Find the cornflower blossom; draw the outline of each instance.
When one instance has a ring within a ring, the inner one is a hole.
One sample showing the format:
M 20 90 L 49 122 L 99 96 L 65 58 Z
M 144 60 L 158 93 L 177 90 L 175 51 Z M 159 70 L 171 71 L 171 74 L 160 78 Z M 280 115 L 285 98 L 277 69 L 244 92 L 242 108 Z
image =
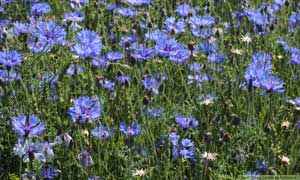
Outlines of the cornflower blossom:
M 272 92 L 280 94 L 285 92 L 283 91 L 285 91 L 283 85 L 284 87 L 284 82 L 277 77 L 273 76 L 266 76 L 264 77 L 260 80 L 261 87 L 262 86 L 264 89 L 264 91 L 260 93 L 260 95 L 264 95 L 268 93 L 272 93 Z
M 125 0 L 123 1 L 133 6 L 145 6 L 150 5 L 154 3 L 154 0 Z
M 81 30 L 77 35 L 77 42 L 78 42 L 73 48 L 73 52 L 80 57 L 83 58 L 95 57 L 99 55 L 102 48 L 102 44 L 100 40 L 100 38 L 95 32 L 88 30 Z
M 39 21 L 37 24 L 36 28 L 33 32 L 31 37 L 30 37 L 28 42 L 28 46 L 31 51 L 35 53 L 45 52 L 49 52 L 54 45 L 62 44 L 64 41 L 66 37 L 66 33 L 65 29 L 59 26 L 54 22 L 49 22 Z
M 68 68 L 66 72 L 68 75 L 72 76 L 76 74 L 81 74 L 84 70 L 84 68 L 82 66 L 78 65 L 71 64 Z
M 122 53 L 118 51 L 108 51 L 107 53 L 106 51 L 105 57 L 108 61 L 113 62 L 115 62 L 124 58 L 124 57 L 123 53 Z
M 185 129 L 191 128 L 193 129 L 197 127 L 199 123 L 198 119 L 197 121 L 193 116 L 188 117 L 180 116 L 176 116 L 175 119 L 176 123 L 180 126 Z
M 54 157 L 54 153 L 52 148 L 53 144 L 47 142 L 43 143 L 39 141 L 32 142 L 32 140 L 26 140 L 23 143 L 19 142 L 16 144 L 13 150 L 15 154 L 22 158 L 23 162 L 28 162 L 32 160 L 35 160 L 43 162 L 50 162 Z
M 193 161 L 197 160 L 194 152 L 194 148 L 195 150 L 194 144 L 190 139 L 186 138 L 181 140 L 181 144 L 180 141 L 180 136 L 175 133 L 176 132 L 171 132 L 169 135 L 169 139 L 172 146 L 172 154 L 173 160 L 179 159 L 177 158 L 180 156 L 181 156 L 185 159 L 190 159 Z
M 86 150 L 82 150 L 78 156 L 78 159 L 80 163 L 83 167 L 89 167 L 95 164 L 94 163 L 94 162 L 90 153 Z
M 93 136 L 101 140 L 106 140 L 110 138 L 114 133 L 114 129 L 112 128 L 109 129 L 102 125 L 101 125 L 93 129 L 92 130 L 91 132 L 92 136 Z
M 134 51 L 131 55 L 133 57 L 138 61 L 146 61 L 154 57 L 155 55 L 156 54 L 154 49 L 150 48 L 146 48 L 141 46 L 142 47 L 140 47 Z
M 13 67 L 21 64 L 22 60 L 22 56 L 16 51 L 15 50 L 11 51 L 9 50 L 4 51 L 0 52 L 0 64 L 4 65 L 2 66 Z
M 44 2 L 40 2 L 42 3 L 37 3 L 32 6 L 30 10 L 30 14 L 33 15 L 39 16 L 49 13 L 51 10 L 51 8 L 49 4 Z
M 59 169 L 54 168 L 50 165 L 46 166 L 48 167 L 43 166 L 42 170 L 42 174 L 44 179 L 52 179 L 58 176 L 59 171 L 57 170 Z
M 8 73 L 8 70 L 1 70 L 0 68 L 0 81 L 7 83 L 10 82 L 17 80 L 21 79 L 19 78 L 21 77 L 19 72 L 15 71 L 9 71 Z
M 193 15 L 189 20 L 190 29 L 192 33 L 193 36 L 198 37 L 205 38 L 205 39 L 210 37 L 215 34 L 216 31 L 210 27 L 215 23 L 215 18 L 209 15 Z
M 100 117 L 102 113 L 102 110 L 101 105 L 97 96 L 92 97 L 92 98 L 85 96 L 81 96 L 74 100 L 74 106 L 69 108 L 68 113 L 71 117 L 74 123 L 75 122 L 79 120 L 80 123 L 85 123 L 89 121 L 94 121 Z
M 168 32 L 171 33 L 180 34 L 184 32 L 185 32 L 185 22 L 182 20 L 176 20 L 176 18 L 174 17 L 168 17 L 168 19 L 167 17 L 163 23 L 163 29 Z
M 124 123 L 126 122 L 121 122 L 119 127 L 119 131 L 127 137 L 130 138 L 130 137 L 134 137 L 141 133 L 141 125 L 136 123 L 132 122 L 130 126 L 129 124 L 128 126 Z
M 151 76 L 145 76 L 143 80 L 142 81 L 143 85 L 146 90 L 151 90 L 154 94 L 158 94 L 159 82 L 156 80 L 157 79 Z
M 175 9 L 177 10 L 175 10 L 178 15 L 180 16 L 187 17 L 189 15 L 195 14 L 195 8 L 191 6 L 188 4 L 187 4 L 183 3 L 185 4 L 181 4 Z
M 246 84 L 249 85 L 251 84 L 252 86 L 257 88 L 261 87 L 261 79 L 266 76 L 269 76 L 272 67 L 271 62 L 272 59 L 270 55 L 266 53 L 263 53 L 257 52 L 252 55 L 252 60 L 247 69 L 244 76 L 246 80 Z
M 137 12 L 134 10 L 130 8 L 128 8 L 118 7 L 117 9 L 116 7 L 116 12 L 119 14 L 124 17 L 133 17 L 137 16 Z
M 37 136 L 41 134 L 45 131 L 45 124 L 41 122 L 37 116 L 35 115 L 30 115 L 28 118 L 24 115 L 19 115 L 21 116 L 13 117 L 12 120 L 13 130 L 17 133 L 22 136 L 26 136 L 31 137 Z

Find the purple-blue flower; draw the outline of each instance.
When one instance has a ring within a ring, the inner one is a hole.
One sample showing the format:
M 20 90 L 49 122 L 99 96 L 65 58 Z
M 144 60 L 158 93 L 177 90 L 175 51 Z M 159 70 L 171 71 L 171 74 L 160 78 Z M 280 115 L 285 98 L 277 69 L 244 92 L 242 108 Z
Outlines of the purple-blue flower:
M 45 125 L 44 123 L 40 121 L 38 117 L 34 115 L 30 115 L 28 118 L 24 115 L 19 115 L 21 116 L 13 117 L 12 120 L 13 130 L 17 133 L 22 136 L 27 136 L 32 137 L 37 136 L 41 134 L 46 130 Z
M 83 58 L 94 57 L 99 55 L 102 48 L 102 44 L 100 40 L 100 38 L 95 32 L 88 30 L 81 30 L 77 35 L 77 40 L 78 44 L 75 45 L 73 49 L 74 53 L 80 57 Z
M 30 14 L 33 15 L 39 16 L 42 15 L 49 13 L 51 10 L 51 8 L 49 4 L 45 2 L 41 2 L 43 3 L 37 3 L 32 6 L 30 10 Z
M 134 51 L 131 55 L 133 57 L 137 60 L 140 61 L 146 61 L 154 57 L 155 55 L 156 54 L 154 49 L 150 48 L 146 48 L 141 46 L 142 47 L 140 47 Z
M 151 91 L 155 94 L 158 94 L 159 83 L 154 77 L 150 76 L 145 76 L 143 80 L 142 81 L 143 85 L 146 90 L 153 90 Z
M 182 20 L 176 20 L 176 18 L 174 17 L 168 17 L 168 19 L 167 17 L 163 23 L 163 26 L 164 30 L 165 30 L 170 33 L 180 34 L 184 32 L 185 32 L 185 24 L 184 20 L 180 19 Z
M 186 17 L 186 15 L 187 17 L 190 13 L 191 15 L 195 13 L 195 9 L 191 6 L 188 4 L 183 3 L 185 4 L 180 4 L 176 9 L 176 13 L 180 16 Z
M 120 14 L 121 16 L 126 17 L 132 17 L 137 16 L 137 15 L 136 11 L 130 8 L 118 7 L 116 10 L 116 12 Z
M 112 61 L 110 62 L 115 62 L 124 58 L 124 57 L 123 53 L 122 53 L 118 51 L 110 51 L 106 52 L 105 56 L 107 60 Z
M 176 123 L 180 126 L 185 129 L 189 128 L 193 128 L 193 129 L 197 127 L 199 123 L 198 119 L 197 121 L 193 116 L 188 117 L 180 116 L 176 116 L 175 119 Z
M 260 82 L 261 86 L 265 89 L 263 90 L 265 91 L 261 92 L 261 95 L 265 95 L 267 93 L 273 93 L 271 92 L 277 93 L 279 94 L 284 93 L 285 90 L 283 86 L 284 86 L 284 82 L 277 77 L 275 76 L 266 76 L 262 78 L 261 77 Z
M 101 116 L 102 112 L 102 110 L 101 105 L 97 96 L 92 97 L 92 98 L 85 96 L 81 96 L 74 100 L 74 106 L 69 108 L 68 113 L 71 117 L 71 118 L 75 123 L 78 119 L 80 123 L 85 123 L 89 121 L 94 121 Z
M 91 153 L 86 150 L 82 150 L 78 156 L 78 159 L 80 163 L 83 167 L 89 167 L 95 164 L 94 163 L 94 162 L 91 155 L 89 154 Z
M 54 45 L 63 43 L 66 37 L 66 33 L 65 29 L 59 26 L 54 22 L 47 22 L 40 21 L 37 25 L 36 29 L 33 33 L 28 42 L 29 49 L 35 53 L 44 52 L 49 52 Z
M 102 85 L 103 88 L 106 89 L 113 89 L 115 87 L 115 83 L 112 81 L 105 79 Z
M 109 129 L 102 125 L 101 125 L 93 129 L 92 130 L 91 132 L 92 136 L 93 136 L 100 139 L 101 140 L 106 140 L 110 138 L 113 134 L 114 133 L 114 129 L 112 128 Z
M 54 168 L 50 165 L 49 164 L 46 168 L 45 165 L 42 169 L 42 174 L 44 179 L 52 179 L 58 176 L 58 169 Z
M 13 50 L 14 51 L 7 50 L 5 51 L 0 52 L 0 64 L 4 65 L 2 66 L 13 67 L 21 64 L 22 58 L 22 57 L 17 51 Z
M 134 137 L 141 133 L 141 125 L 134 122 L 130 123 L 132 124 L 127 126 L 125 123 L 126 122 L 121 122 L 120 124 L 119 131 L 127 137 Z
M 0 81 L 8 83 L 6 82 L 16 81 L 14 80 L 19 80 L 20 78 L 21 77 L 19 72 L 13 71 L 9 71 L 8 73 L 8 70 L 1 70 L 0 68 Z

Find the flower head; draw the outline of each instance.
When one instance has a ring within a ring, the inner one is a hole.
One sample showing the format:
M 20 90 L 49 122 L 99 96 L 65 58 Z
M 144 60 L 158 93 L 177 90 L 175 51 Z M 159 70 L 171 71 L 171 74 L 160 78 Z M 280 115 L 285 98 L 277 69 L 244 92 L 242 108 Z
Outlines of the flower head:
M 127 137 L 134 137 L 138 135 L 140 132 L 141 134 L 141 125 L 136 123 L 132 122 L 130 126 L 126 127 L 128 126 L 123 122 L 120 123 L 119 131 Z
M 27 136 L 31 137 L 39 135 L 45 131 L 45 124 L 40 121 L 38 117 L 34 115 L 30 115 L 27 121 L 27 117 L 25 115 L 20 115 L 20 116 L 12 118 L 13 129 L 14 131 L 22 136 Z
M 30 10 L 30 14 L 33 15 L 39 16 L 42 15 L 49 13 L 51 10 L 51 8 L 49 4 L 45 2 L 41 2 L 43 3 L 37 3 L 32 6 Z
M 21 64 L 22 58 L 22 57 L 17 51 L 13 50 L 14 51 L 7 50 L 5 51 L 0 52 L 0 64 L 4 65 L 2 66 L 13 67 Z
M 95 32 L 88 30 L 81 30 L 77 35 L 77 40 L 78 44 L 76 44 L 73 48 L 74 53 L 80 57 L 83 58 L 94 57 L 99 55 L 102 48 L 102 44 L 101 43 L 100 38 Z
M 88 121 L 94 121 L 101 116 L 102 112 L 101 104 L 100 103 L 97 96 L 92 97 L 92 98 L 85 96 L 80 96 L 80 97 L 74 100 L 74 106 L 69 108 L 68 113 L 71 117 L 74 122 L 76 122 L 78 119 L 80 123 L 85 123 Z

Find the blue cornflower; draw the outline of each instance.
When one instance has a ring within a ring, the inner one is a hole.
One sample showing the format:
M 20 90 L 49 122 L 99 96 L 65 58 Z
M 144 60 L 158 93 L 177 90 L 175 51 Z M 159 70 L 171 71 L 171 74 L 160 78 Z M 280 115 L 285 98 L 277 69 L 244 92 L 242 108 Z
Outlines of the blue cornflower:
M 121 74 L 117 76 L 116 79 L 123 84 L 129 83 L 129 82 L 131 79 L 128 75 L 122 74 Z
M 182 63 L 188 60 L 189 59 L 191 54 L 189 50 L 188 50 L 183 47 L 181 47 L 181 48 L 175 51 L 170 53 L 169 60 L 174 63 Z
M 213 43 L 204 42 L 199 45 L 199 49 L 205 54 L 208 55 L 212 53 L 216 53 L 218 49 L 216 45 Z
M 78 30 L 76 29 L 80 29 L 82 28 L 78 23 L 84 20 L 84 14 L 82 12 L 78 11 L 73 11 L 75 12 L 65 13 L 64 17 L 63 22 L 70 22 L 70 28 L 74 31 Z
M 163 27 L 165 31 L 166 29 L 166 31 L 171 33 L 180 34 L 184 32 L 185 32 L 185 22 L 183 20 L 179 20 L 177 21 L 175 17 L 168 17 L 168 19 L 167 17 L 163 23 Z
M 105 79 L 102 85 L 103 88 L 106 89 L 113 89 L 115 87 L 115 83 L 112 81 Z
M 224 54 L 218 53 L 212 53 L 210 54 L 209 54 L 207 58 L 208 60 L 208 62 L 213 63 L 219 64 L 220 63 L 224 62 L 225 58 L 223 55 Z
M 291 64 L 295 64 L 300 65 L 300 49 L 296 48 L 289 48 L 289 50 L 291 54 L 291 58 L 289 63 Z
M 28 25 L 28 24 L 23 23 L 19 22 L 14 22 L 13 25 L 13 31 L 16 36 L 18 36 L 22 34 L 26 34 L 30 32 Z
M 21 64 L 22 58 L 22 57 L 17 51 L 13 50 L 14 51 L 7 50 L 5 51 L 0 52 L 0 64 L 4 65 L 2 66 L 13 67 Z
M 161 116 L 162 112 L 162 109 L 158 108 L 146 108 L 148 109 L 144 109 L 144 113 L 146 117 L 147 116 L 153 118 L 159 118 L 157 117 Z
M 126 127 L 128 126 L 123 122 L 120 123 L 119 131 L 127 137 L 134 137 L 141 133 L 141 125 L 136 123 L 132 122 L 130 126 Z
M 158 29 L 157 29 L 155 30 L 154 30 L 146 32 L 145 36 L 145 40 L 151 40 L 157 42 L 160 40 L 165 39 L 169 39 L 168 35 L 166 34 L 167 33 Z
M 124 58 L 124 57 L 123 53 L 122 53 L 118 51 L 110 51 L 106 52 L 105 56 L 107 60 L 112 61 L 110 62 L 115 62 Z
M 36 160 L 44 162 L 48 162 L 52 160 L 54 157 L 54 153 L 52 148 L 53 144 L 47 142 L 43 143 L 42 143 L 39 141 L 33 142 L 30 140 L 25 140 L 25 142 L 21 142 L 19 141 L 15 146 L 13 150 L 15 154 L 22 158 L 23 162 L 28 162 L 31 160 Z M 31 159 L 32 156 L 35 159 Z
M 289 32 L 292 33 L 296 30 L 295 29 L 297 26 L 300 27 L 300 13 L 298 12 L 292 12 L 291 16 L 289 18 Z
M 15 71 L 9 71 L 9 72 L 8 74 L 8 70 L 1 70 L 0 68 L 0 81 L 4 82 L 8 82 L 18 80 L 20 79 L 20 73 Z
M 181 145 L 179 142 L 180 138 L 181 137 L 174 132 L 171 132 L 169 135 L 170 142 L 172 146 L 172 154 L 173 160 L 175 160 L 180 156 L 181 156 L 185 159 L 190 159 L 194 161 L 196 160 L 196 157 L 194 151 L 194 144 L 190 139 L 186 138 L 181 140 Z
M 189 128 L 193 128 L 193 129 L 197 127 L 199 123 L 198 119 L 197 121 L 193 116 L 188 117 L 180 116 L 176 116 L 175 119 L 176 123 L 180 126 L 185 129 Z
M 263 171 L 264 172 L 268 171 L 267 170 L 267 167 L 265 163 L 265 160 L 258 160 L 256 164 L 256 168 L 257 168 Z
M 64 16 L 64 20 L 62 21 L 69 22 L 67 21 L 78 23 L 76 22 L 80 22 L 84 20 L 84 14 L 81 12 L 77 10 L 77 11 L 65 13 Z
M 173 39 L 162 39 L 158 41 L 157 42 L 155 46 L 156 51 L 158 52 L 160 56 L 164 57 L 168 57 L 173 53 L 183 48 L 182 44 L 178 43 L 177 40 Z
M 112 11 L 116 9 L 118 6 L 114 3 L 112 4 L 108 4 L 105 9 L 108 11 Z
M 116 7 L 116 12 L 120 14 L 121 16 L 126 17 L 132 17 L 137 16 L 137 15 L 136 11 L 130 8 L 128 8 L 118 7 L 117 9 Z
M 134 51 L 131 55 L 133 57 L 137 60 L 140 61 L 146 61 L 154 57 L 155 55 L 156 54 L 154 49 L 150 48 L 146 48 L 142 46 L 139 47 L 139 48 Z
M 110 138 L 114 133 L 114 129 L 113 128 L 107 129 L 105 126 L 101 125 L 100 126 L 95 128 L 91 131 L 92 135 L 93 136 L 100 139 L 101 140 L 106 140 Z
M 37 52 L 49 52 L 54 45 L 63 43 L 66 37 L 66 33 L 65 29 L 59 26 L 54 22 L 47 22 L 40 21 L 37 25 L 36 29 L 32 36 L 29 40 L 29 49 L 36 53 Z M 35 42 L 37 38 L 38 42 Z
M 151 91 L 155 94 L 158 94 L 159 83 L 154 77 L 150 76 L 145 76 L 143 80 L 142 81 L 143 85 L 146 90 L 153 90 Z
M 271 62 L 272 58 L 269 54 L 265 53 L 255 52 L 252 56 L 252 60 L 247 69 L 246 68 L 245 76 L 244 76 L 248 85 L 250 84 L 254 87 L 261 87 L 261 83 L 260 82 L 263 77 L 268 76 L 271 72 L 272 67 Z
M 105 68 L 109 66 L 110 62 L 104 57 L 94 57 L 92 61 L 92 65 L 97 68 Z
M 181 144 L 181 148 L 179 152 L 180 155 L 185 159 L 190 159 L 195 160 L 194 148 L 194 144 L 193 143 L 190 139 L 186 138 L 184 139 L 182 139 Z
M 265 89 L 264 91 L 259 94 L 261 95 L 265 95 L 266 93 L 270 93 L 274 92 L 279 94 L 284 93 L 284 90 L 285 92 L 283 85 L 284 87 L 284 82 L 277 77 L 275 76 L 266 76 L 261 79 L 260 78 L 260 83 L 263 88 Z
M 94 163 L 94 162 L 91 155 L 90 154 L 87 150 L 82 150 L 78 156 L 79 161 L 82 166 L 85 167 L 89 167 L 95 164 Z
M 85 96 L 81 96 L 74 100 L 74 106 L 69 108 L 68 113 L 71 117 L 71 118 L 75 123 L 78 119 L 80 123 L 85 123 L 88 121 L 94 121 L 101 116 L 102 112 L 102 110 L 101 105 L 97 96 L 92 97 L 92 98 Z
M 120 38 L 119 46 L 127 50 L 134 49 L 136 49 L 137 45 L 138 40 L 139 42 L 139 37 L 136 36 L 131 34 L 127 34 L 129 35 L 125 35 Z
M 198 73 L 200 74 L 192 75 L 188 75 L 188 80 L 187 84 L 190 85 L 188 84 L 196 83 L 197 85 L 201 85 L 202 83 L 213 79 L 213 77 L 211 77 L 208 75 L 204 73 Z
M 194 15 L 189 19 L 189 23 L 192 28 L 196 28 L 196 27 L 200 28 L 204 27 L 208 27 L 212 26 L 215 22 L 215 21 L 214 17 L 213 17 L 209 15 Z
M 45 167 L 45 165 L 42 169 L 42 174 L 44 179 L 52 179 L 58 176 L 58 169 L 54 168 L 50 165 L 47 166 L 49 167 Z
M 49 13 L 51 10 L 51 8 L 49 4 L 45 2 L 41 2 L 43 3 L 37 3 L 32 6 L 30 10 L 30 14 L 33 15 L 39 16 L 42 15 Z
M 21 116 L 13 117 L 12 120 L 13 130 L 17 133 L 22 136 L 27 136 L 31 137 L 40 135 L 41 134 L 45 131 L 45 124 L 40 121 L 38 117 L 34 115 L 30 115 L 28 119 L 29 120 L 25 120 L 27 119 L 25 115 L 19 115 Z
M 72 76 L 76 74 L 81 74 L 84 70 L 82 66 L 78 65 L 74 66 L 76 65 L 71 64 L 68 68 L 66 72 L 68 75 Z
M 300 120 L 298 120 L 297 119 L 296 124 L 297 129 L 300 129 Z
M 56 85 L 58 81 L 59 77 L 60 76 L 56 75 L 52 72 L 44 72 L 42 76 L 39 83 L 39 88 L 42 88 L 46 85 L 44 84 L 49 84 L 51 88 L 55 88 Z
M 99 55 L 102 48 L 102 44 L 101 43 L 100 38 L 95 32 L 88 30 L 81 30 L 77 35 L 77 40 L 78 44 L 75 45 L 73 49 L 73 50 L 75 53 L 77 55 L 82 58 L 94 57 Z
M 190 71 L 194 72 L 195 73 L 200 73 L 200 69 L 201 71 L 204 67 L 204 65 L 197 62 L 195 62 L 188 65 Z
M 247 171 L 246 173 L 246 177 L 250 178 L 250 180 L 258 180 L 259 176 L 260 178 L 260 173 L 256 171 L 250 172 L 252 171 Z
M 195 9 L 191 6 L 188 4 L 187 4 L 183 3 L 185 4 L 180 4 L 176 9 L 176 13 L 180 16 L 187 17 L 189 15 L 195 14 Z
M 154 3 L 154 0 L 125 0 L 125 2 L 133 6 L 137 6 L 150 5 Z

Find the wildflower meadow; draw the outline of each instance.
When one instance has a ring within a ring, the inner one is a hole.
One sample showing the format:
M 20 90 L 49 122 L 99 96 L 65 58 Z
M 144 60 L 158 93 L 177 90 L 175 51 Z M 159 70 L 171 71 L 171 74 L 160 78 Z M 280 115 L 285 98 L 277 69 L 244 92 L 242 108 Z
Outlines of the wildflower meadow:
M 0 0 L 0 180 L 39 180 L 43 179 L 66 180 L 129 180 L 134 179 L 157 180 L 223 180 L 246 179 L 253 180 L 279 176 L 283 179 L 300 177 L 300 0 L 109 0 Z

